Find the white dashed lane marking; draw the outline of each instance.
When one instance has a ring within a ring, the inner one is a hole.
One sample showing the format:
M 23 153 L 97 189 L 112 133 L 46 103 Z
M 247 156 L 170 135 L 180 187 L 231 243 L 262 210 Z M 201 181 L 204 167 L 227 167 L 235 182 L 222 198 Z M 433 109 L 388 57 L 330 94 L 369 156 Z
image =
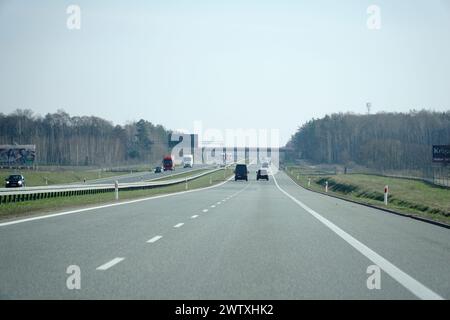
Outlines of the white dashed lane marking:
M 208 212 L 208 209 L 204 209 L 202 210 L 204 213 Z
M 191 219 L 194 219 L 198 217 L 198 215 L 195 215 L 191 216 Z
M 157 241 L 163 237 L 159 235 L 157 236 L 156 236 L 148 240 L 147 243 L 153 243 Z
M 174 224 L 174 228 L 179 228 L 185 224 L 183 223 L 179 223 L 175 225 Z
M 125 258 L 120 257 L 116 257 L 110 261 L 96 268 L 96 270 L 104 271 L 108 269 L 117 264 L 125 259 Z

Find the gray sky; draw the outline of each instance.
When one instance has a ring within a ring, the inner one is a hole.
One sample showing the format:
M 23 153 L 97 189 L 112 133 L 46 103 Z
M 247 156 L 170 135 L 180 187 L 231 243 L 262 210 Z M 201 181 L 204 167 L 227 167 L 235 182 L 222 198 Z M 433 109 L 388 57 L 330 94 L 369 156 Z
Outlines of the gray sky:
M 169 1 L 43 1 L 0 0 L 0 112 L 8 113 L 18 108 L 28 108 L 43 115 L 61 108 L 73 115 L 96 115 L 120 124 L 143 118 L 171 129 L 184 128 L 191 130 L 196 120 L 202 121 L 204 128 L 251 128 L 280 129 L 281 144 L 285 143 L 302 123 L 332 112 L 366 112 L 366 101 L 372 102 L 372 111 L 406 111 L 414 109 L 450 110 L 450 0 L 410 1 L 289 1 L 285 0 Z M 67 8 L 71 3 L 81 7 L 81 30 L 69 30 L 66 26 Z M 367 9 L 373 3 L 381 8 L 381 30 L 370 30 L 367 26 Z

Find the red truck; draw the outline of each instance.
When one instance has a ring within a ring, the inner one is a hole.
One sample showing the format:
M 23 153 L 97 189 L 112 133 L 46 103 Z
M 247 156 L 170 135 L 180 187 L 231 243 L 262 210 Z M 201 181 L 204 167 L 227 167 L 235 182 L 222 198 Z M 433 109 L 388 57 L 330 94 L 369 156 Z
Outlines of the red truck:
M 175 170 L 175 165 L 173 157 L 170 155 L 168 155 L 163 158 L 163 169 L 164 171 L 171 170 Z

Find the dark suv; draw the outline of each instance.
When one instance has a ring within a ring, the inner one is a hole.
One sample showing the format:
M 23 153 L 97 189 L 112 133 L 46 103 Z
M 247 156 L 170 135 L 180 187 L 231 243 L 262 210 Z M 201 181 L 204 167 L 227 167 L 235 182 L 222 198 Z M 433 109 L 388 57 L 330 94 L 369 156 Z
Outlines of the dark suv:
M 247 165 L 243 164 L 237 164 L 235 170 L 234 169 L 235 177 L 235 181 L 240 180 L 244 180 L 248 181 L 248 174 L 249 172 L 247 168 Z
M 21 175 L 11 175 L 6 179 L 5 180 L 5 186 L 6 188 L 11 187 L 25 187 L 25 178 Z
M 268 169 L 263 167 L 257 171 L 257 176 L 256 178 L 258 182 L 260 179 L 264 179 L 268 181 L 269 181 Z

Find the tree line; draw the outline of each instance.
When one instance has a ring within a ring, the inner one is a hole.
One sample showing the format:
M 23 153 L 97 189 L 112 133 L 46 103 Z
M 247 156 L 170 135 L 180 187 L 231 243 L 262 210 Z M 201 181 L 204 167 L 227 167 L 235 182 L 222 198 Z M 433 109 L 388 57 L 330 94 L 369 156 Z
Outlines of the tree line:
M 301 126 L 286 145 L 294 150 L 295 157 L 309 160 L 316 163 L 339 164 L 347 165 L 356 164 L 380 170 L 413 169 L 421 169 L 432 166 L 432 145 L 450 145 L 450 112 L 413 111 L 406 113 L 389 113 L 385 112 L 365 115 L 348 113 L 341 113 L 328 115 L 321 119 L 314 119 Z
M 36 163 L 43 165 L 116 165 L 160 162 L 164 153 L 168 152 L 168 136 L 170 132 L 160 125 L 155 125 L 143 119 L 123 125 L 114 125 L 110 122 L 101 118 L 92 116 L 71 116 L 63 110 L 59 110 L 55 113 L 49 113 L 44 116 L 36 115 L 30 110 L 23 110 L 19 109 L 7 115 L 0 113 L 0 145 L 25 145 L 32 144 L 36 145 Z

